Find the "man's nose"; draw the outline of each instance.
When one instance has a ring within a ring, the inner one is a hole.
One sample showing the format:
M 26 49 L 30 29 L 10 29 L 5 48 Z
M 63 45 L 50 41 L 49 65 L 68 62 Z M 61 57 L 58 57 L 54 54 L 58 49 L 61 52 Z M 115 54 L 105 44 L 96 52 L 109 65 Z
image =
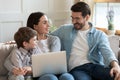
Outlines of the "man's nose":
M 73 24 L 77 22 L 77 20 L 76 19 L 72 19 L 72 22 Z

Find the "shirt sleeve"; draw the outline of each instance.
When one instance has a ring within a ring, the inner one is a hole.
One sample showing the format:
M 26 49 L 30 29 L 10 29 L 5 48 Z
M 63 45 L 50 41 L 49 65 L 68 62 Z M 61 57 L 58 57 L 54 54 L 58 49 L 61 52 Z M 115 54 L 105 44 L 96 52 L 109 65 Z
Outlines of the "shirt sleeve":
M 105 66 L 109 66 L 112 61 L 117 61 L 118 62 L 117 58 L 116 58 L 115 54 L 111 48 L 110 45 L 108 38 L 106 34 L 102 34 L 101 38 L 98 39 L 100 39 L 99 46 L 99 50 L 100 50 L 102 55 L 104 59 Z
M 6 59 L 4 65 L 7 69 L 7 70 L 11 72 L 14 67 L 15 69 L 15 67 L 10 60 L 10 54 Z
M 51 41 L 50 50 L 51 52 L 60 51 L 61 49 L 61 43 L 59 37 L 55 36 L 52 36 L 50 40 L 49 38 L 49 44 Z
M 21 52 L 17 49 L 16 49 L 12 52 L 11 57 L 10 59 L 12 63 L 15 67 L 22 67 L 22 58 L 21 60 L 22 57 Z
M 21 67 L 21 62 L 19 58 L 19 55 L 17 54 L 21 53 L 17 50 L 19 49 L 13 49 L 10 54 L 6 59 L 4 65 L 7 69 L 7 70 L 11 72 L 13 68 L 17 67 Z

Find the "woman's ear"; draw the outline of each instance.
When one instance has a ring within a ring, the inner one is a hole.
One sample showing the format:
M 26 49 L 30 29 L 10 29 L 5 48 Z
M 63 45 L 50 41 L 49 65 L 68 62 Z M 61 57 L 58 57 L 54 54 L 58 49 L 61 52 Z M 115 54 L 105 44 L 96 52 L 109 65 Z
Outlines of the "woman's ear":
M 38 30 L 37 27 L 37 25 L 33 25 L 34 30 Z
M 36 29 L 36 25 L 34 23 L 33 28 Z

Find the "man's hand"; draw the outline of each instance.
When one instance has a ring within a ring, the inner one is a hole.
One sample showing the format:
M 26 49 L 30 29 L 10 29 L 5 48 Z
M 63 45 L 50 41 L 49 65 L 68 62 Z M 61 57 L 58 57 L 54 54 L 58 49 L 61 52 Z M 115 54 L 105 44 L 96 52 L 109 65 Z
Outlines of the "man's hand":
M 115 77 L 114 80 L 120 80 L 120 68 L 119 64 L 115 61 L 114 60 L 111 64 L 112 68 L 110 72 L 111 77 L 115 76 L 113 77 Z

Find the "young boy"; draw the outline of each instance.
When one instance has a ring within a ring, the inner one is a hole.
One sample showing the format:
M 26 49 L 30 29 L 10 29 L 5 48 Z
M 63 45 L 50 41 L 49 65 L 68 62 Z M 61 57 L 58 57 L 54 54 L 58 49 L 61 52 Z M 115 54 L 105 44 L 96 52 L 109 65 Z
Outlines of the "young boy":
M 12 64 L 13 64 L 14 68 L 16 68 L 16 73 L 15 70 L 13 74 L 12 69 L 8 69 L 7 66 L 10 66 L 6 64 L 5 66 L 9 71 L 9 75 L 8 79 L 11 80 L 26 80 L 26 78 L 32 74 L 31 63 L 31 56 L 33 53 L 36 54 L 40 52 L 36 45 L 37 32 L 34 30 L 28 27 L 23 27 L 19 28 L 19 30 L 15 33 L 14 38 L 14 39 L 17 45 L 18 46 L 13 49 L 8 57 Z

